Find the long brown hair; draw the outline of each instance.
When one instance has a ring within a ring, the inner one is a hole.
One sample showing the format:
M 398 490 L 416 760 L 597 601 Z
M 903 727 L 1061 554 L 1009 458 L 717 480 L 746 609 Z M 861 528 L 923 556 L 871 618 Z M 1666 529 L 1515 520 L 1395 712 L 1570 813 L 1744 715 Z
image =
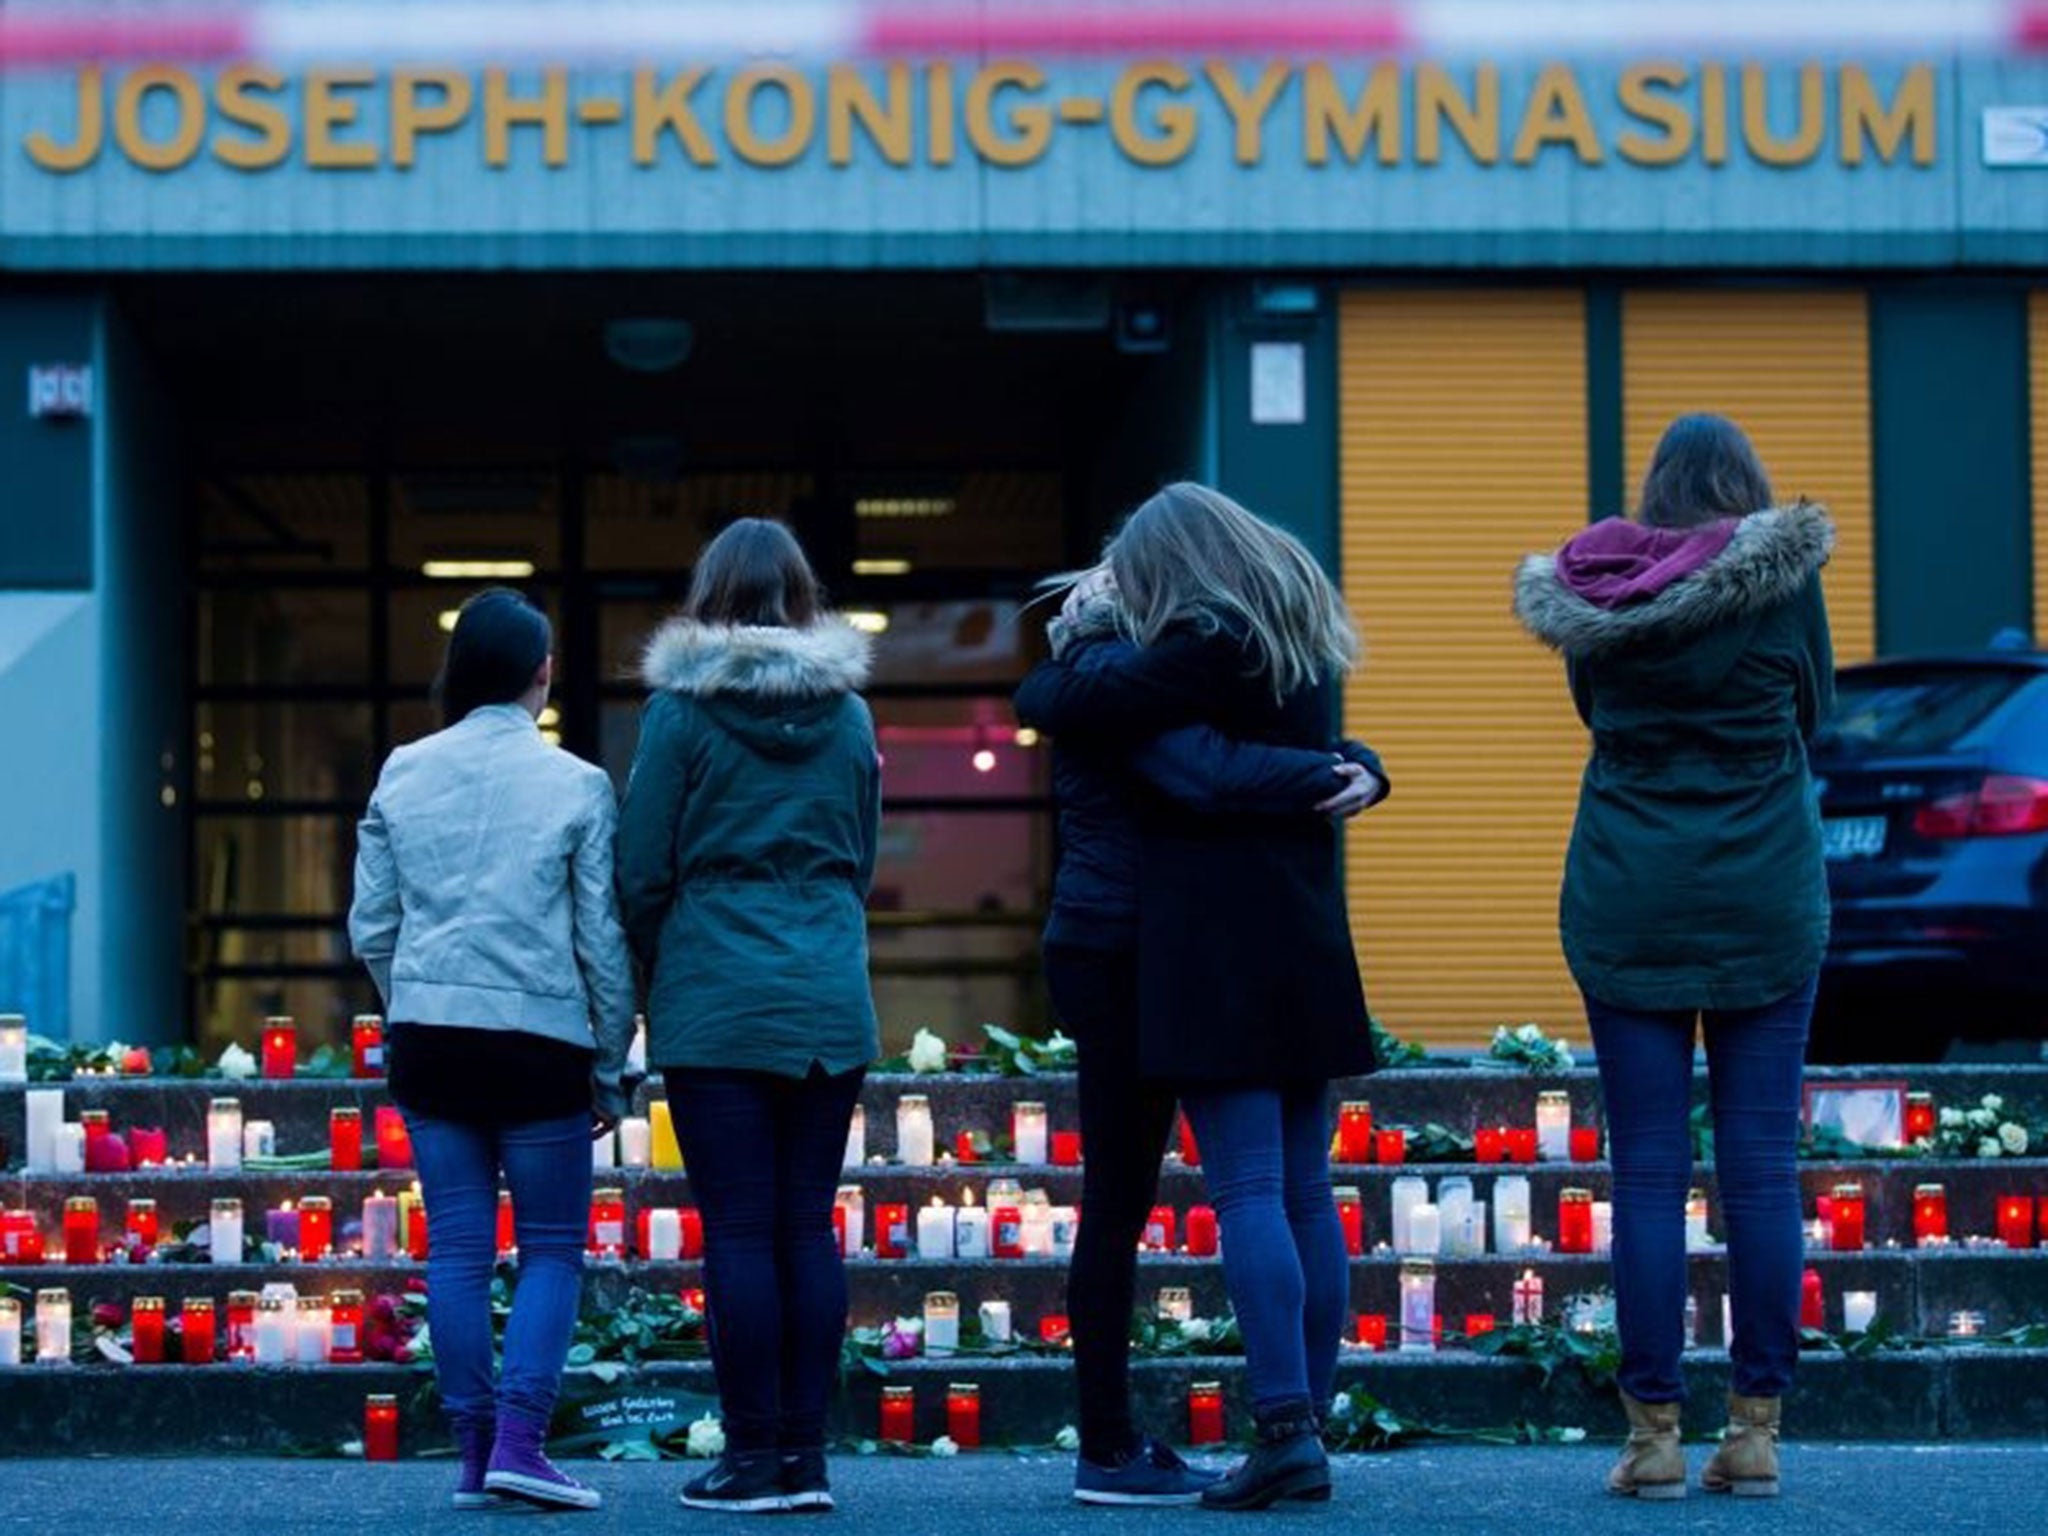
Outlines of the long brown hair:
M 744 518 L 734 521 L 707 545 L 698 557 L 683 610 L 687 618 L 709 625 L 806 628 L 816 621 L 823 606 L 818 581 L 798 541 L 785 525 L 768 519 Z
M 1667 428 L 1655 450 L 1643 486 L 1637 516 L 1647 526 L 1684 530 L 1722 519 L 1746 517 L 1775 505 L 1771 483 L 1747 434 L 1729 418 L 1708 412 L 1678 416 Z

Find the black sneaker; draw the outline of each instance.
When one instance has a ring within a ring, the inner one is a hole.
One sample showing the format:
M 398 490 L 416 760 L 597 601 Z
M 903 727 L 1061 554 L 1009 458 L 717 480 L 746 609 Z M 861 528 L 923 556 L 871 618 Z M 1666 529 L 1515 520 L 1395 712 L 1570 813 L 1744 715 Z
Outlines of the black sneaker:
M 781 1454 L 772 1451 L 724 1454 L 709 1472 L 685 1485 L 679 1503 L 686 1508 L 756 1514 L 781 1513 L 792 1507 L 783 1489 Z
M 1077 1465 L 1073 1498 L 1082 1503 L 1117 1506 L 1185 1506 L 1199 1503 L 1205 1490 L 1220 1482 L 1220 1475 L 1190 1466 L 1168 1447 L 1148 1437 L 1126 1462 L 1110 1468 L 1082 1458 Z
M 822 1448 L 781 1452 L 781 1488 L 787 1499 L 787 1509 L 798 1513 L 829 1513 L 837 1507 L 830 1489 L 826 1457 Z
M 1305 1402 L 1258 1416 L 1257 1445 L 1241 1465 L 1202 1494 L 1200 1501 L 1205 1509 L 1225 1511 L 1264 1510 L 1281 1501 L 1326 1502 L 1332 1497 L 1331 1473 L 1315 1415 Z

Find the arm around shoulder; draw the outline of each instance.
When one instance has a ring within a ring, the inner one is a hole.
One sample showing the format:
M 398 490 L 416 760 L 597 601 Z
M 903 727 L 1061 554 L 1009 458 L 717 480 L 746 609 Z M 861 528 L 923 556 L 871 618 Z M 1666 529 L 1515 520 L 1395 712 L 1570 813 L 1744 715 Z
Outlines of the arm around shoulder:
M 1207 719 L 1230 666 L 1243 666 L 1233 643 L 1221 635 L 1174 634 L 1148 646 L 1132 648 L 1100 666 L 1083 670 L 1060 662 L 1042 662 L 1026 678 L 1015 696 L 1016 713 L 1022 723 L 1058 734 L 1083 735 L 1108 743 L 1134 746 L 1162 733 Z
M 614 888 L 614 847 L 618 822 L 610 781 L 601 770 L 591 769 L 585 780 L 586 808 L 580 822 L 570 865 L 575 957 L 585 987 L 596 1050 L 592 1076 L 597 1110 L 615 1120 L 624 1110 L 622 1074 L 634 1031 L 635 995 L 631 961 L 617 910 Z

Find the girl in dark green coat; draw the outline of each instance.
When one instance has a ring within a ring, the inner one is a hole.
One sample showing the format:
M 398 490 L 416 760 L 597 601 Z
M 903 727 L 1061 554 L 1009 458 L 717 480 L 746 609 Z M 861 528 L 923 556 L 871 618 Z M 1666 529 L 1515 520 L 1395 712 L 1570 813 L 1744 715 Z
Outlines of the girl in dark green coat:
M 1671 425 L 1652 460 L 1637 518 L 1595 524 L 1553 556 L 1531 557 L 1519 573 L 1515 606 L 1526 627 L 1565 656 L 1572 695 L 1594 738 L 1563 883 L 1562 936 L 1568 960 L 1586 998 L 1609 1123 L 1614 1167 L 1614 1278 L 1623 1356 L 1619 1376 L 1633 1434 L 1609 1485 L 1616 1493 L 1663 1499 L 1684 1494 L 1686 1471 L 1678 1433 L 1687 1267 L 1683 1212 L 1691 1177 L 1690 1104 L 1695 1031 L 1704 1020 L 1734 1323 L 1731 1430 L 1701 1480 L 1710 1491 L 1776 1493 L 1778 1409 L 1798 1353 L 1803 1234 L 1796 1162 L 1805 1044 L 1830 918 L 1821 831 L 1805 746 L 1833 705 L 1833 664 L 1820 578 L 1834 531 L 1816 506 L 1779 507 L 1745 434 L 1720 416 L 1688 416 Z
M 649 981 L 649 1060 L 664 1071 L 693 1193 L 704 1216 L 707 1288 L 727 1451 L 716 1467 L 684 1488 L 685 1506 L 753 1513 L 832 1508 L 823 1452 L 826 1410 L 847 1318 L 847 1285 L 831 1215 L 853 1108 L 878 1041 L 867 971 L 865 902 L 875 865 L 880 796 L 875 728 L 857 691 L 869 675 L 869 639 L 821 610 L 816 581 L 795 539 L 779 524 L 749 518 L 733 524 L 700 554 L 683 615 L 650 639 L 642 666 L 650 697 L 621 816 L 616 861 L 626 934 Z

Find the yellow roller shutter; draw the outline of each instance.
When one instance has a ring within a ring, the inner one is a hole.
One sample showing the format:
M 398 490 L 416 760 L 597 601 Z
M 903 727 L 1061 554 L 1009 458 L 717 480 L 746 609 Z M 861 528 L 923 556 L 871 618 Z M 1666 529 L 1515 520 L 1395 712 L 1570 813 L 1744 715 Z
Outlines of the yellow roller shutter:
M 1529 1020 L 1582 1035 L 1583 1011 L 1561 960 L 1556 921 L 1558 886 L 1585 746 L 1555 659 L 1523 634 L 1510 613 L 1511 572 L 1523 553 L 1552 546 L 1586 518 L 1587 476 L 1584 302 L 1579 292 L 1354 293 L 1344 300 L 1341 328 L 1342 571 L 1345 591 L 1367 643 L 1367 661 L 1346 692 L 1349 731 L 1382 751 L 1397 785 L 1392 801 L 1357 824 L 1346 842 L 1351 909 L 1369 1000 L 1395 1032 L 1445 1047 L 1480 1044 L 1496 1023 Z
M 1672 417 L 1707 410 L 1735 419 L 1751 435 L 1781 500 L 1801 496 L 1826 504 L 1838 525 L 1839 543 L 1825 579 L 1836 651 L 1843 663 L 1869 659 L 1876 651 L 1867 305 L 1862 292 L 1639 291 L 1624 298 L 1624 414 L 1627 472 L 1631 488 L 1638 484 L 1658 439 Z
M 2033 545 L 2033 602 L 2035 646 L 2048 649 L 2048 291 L 2036 291 L 2031 297 L 2030 318 Z

